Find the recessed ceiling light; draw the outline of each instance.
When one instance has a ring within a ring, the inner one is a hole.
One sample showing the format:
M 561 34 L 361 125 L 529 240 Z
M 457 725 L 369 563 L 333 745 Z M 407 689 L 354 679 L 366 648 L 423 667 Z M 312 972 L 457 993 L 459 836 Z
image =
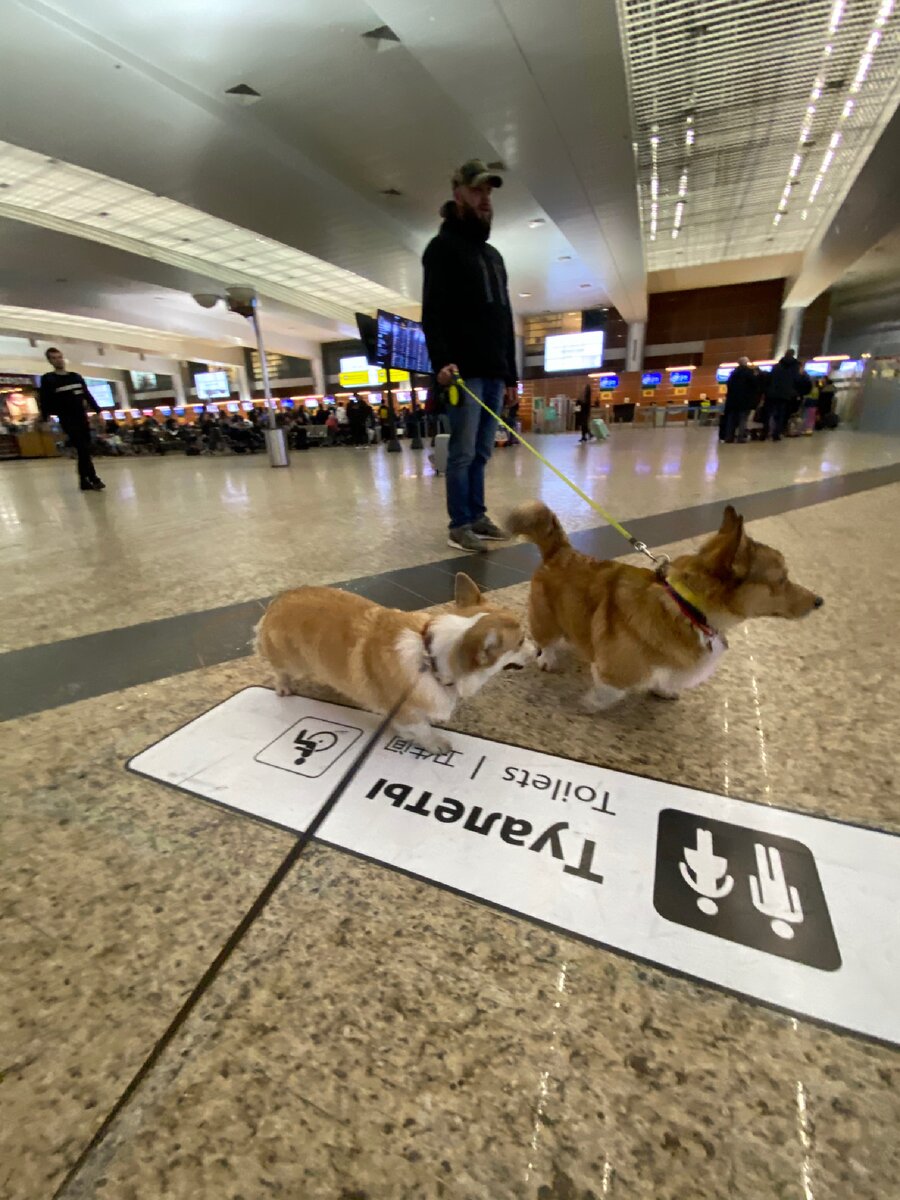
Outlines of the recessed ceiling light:
M 545 224 L 545 219 L 541 218 L 537 218 L 529 221 L 529 228 L 537 228 Z
M 381 190 L 381 194 L 385 196 L 392 197 L 397 197 L 402 195 L 401 191 L 393 187 L 389 187 Z
M 102 211 L 97 214 L 99 218 L 105 218 L 109 216 L 110 215 L 108 211 Z
M 530 298 L 532 295 L 532 293 L 523 292 L 519 293 L 518 292 L 519 298 Z
M 572 261 L 572 255 L 562 255 L 558 257 L 558 261 L 562 262 L 567 261 Z
M 589 283 L 583 283 L 579 285 L 581 289 L 587 289 L 592 287 L 593 285 Z

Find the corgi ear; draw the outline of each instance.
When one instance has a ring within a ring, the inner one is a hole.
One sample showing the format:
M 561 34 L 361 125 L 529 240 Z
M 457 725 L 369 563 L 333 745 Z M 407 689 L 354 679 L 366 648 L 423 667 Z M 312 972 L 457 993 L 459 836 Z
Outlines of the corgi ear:
M 743 517 L 739 516 L 734 508 L 729 505 L 726 509 L 720 530 L 712 542 L 709 563 L 710 568 L 716 575 L 745 574 L 748 543 L 744 530 Z
M 464 573 L 460 572 L 456 575 L 455 584 L 455 603 L 457 607 L 466 608 L 479 606 L 482 600 L 482 594 L 475 582 Z
M 743 520 L 732 505 L 727 505 L 724 511 L 719 533 L 724 534 L 733 532 L 735 525 L 742 526 Z

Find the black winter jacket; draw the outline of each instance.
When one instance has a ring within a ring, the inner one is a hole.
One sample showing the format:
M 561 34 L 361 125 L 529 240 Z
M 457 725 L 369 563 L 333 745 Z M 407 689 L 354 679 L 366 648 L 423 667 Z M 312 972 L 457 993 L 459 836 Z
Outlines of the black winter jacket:
M 756 406 L 761 390 L 757 376 L 749 366 L 738 365 L 731 373 L 727 381 L 727 401 L 735 405 L 739 411 L 752 411 Z
M 463 377 L 501 379 L 510 387 L 517 382 L 513 318 L 509 301 L 507 277 L 502 257 L 496 249 L 487 243 L 487 232 L 476 219 L 461 219 L 451 201 L 442 210 L 444 221 L 438 234 L 429 244 L 423 256 L 424 277 L 422 321 L 431 363 L 436 373 L 449 363 L 456 363 Z
M 794 399 L 797 393 L 797 383 L 801 369 L 799 361 L 795 358 L 784 355 L 775 365 L 770 372 L 766 391 L 767 397 L 773 400 L 788 401 Z

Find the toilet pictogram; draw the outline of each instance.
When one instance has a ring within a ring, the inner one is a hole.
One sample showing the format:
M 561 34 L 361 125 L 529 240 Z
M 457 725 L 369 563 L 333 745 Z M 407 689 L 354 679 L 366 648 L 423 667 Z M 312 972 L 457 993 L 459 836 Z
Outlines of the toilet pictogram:
M 826 971 L 838 970 L 842 962 L 812 851 L 799 841 L 673 809 L 665 809 L 659 814 L 654 885 L 654 908 L 669 921 Z

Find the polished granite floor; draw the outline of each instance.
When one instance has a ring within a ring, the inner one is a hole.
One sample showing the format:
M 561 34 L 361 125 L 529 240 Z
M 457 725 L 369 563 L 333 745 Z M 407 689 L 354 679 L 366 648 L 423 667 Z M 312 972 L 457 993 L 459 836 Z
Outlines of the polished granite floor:
M 0 899 L 4 936 L 0 1014 L 0 1195 L 16 1200 L 53 1196 L 125 1199 L 280 1196 L 292 1200 L 700 1198 L 882 1200 L 900 1189 L 900 1064 L 895 1049 L 797 1019 L 577 941 L 321 845 L 309 847 L 74 1175 L 69 1174 L 218 951 L 293 844 L 292 836 L 125 772 L 127 758 L 245 685 L 267 682 L 261 663 L 245 657 L 8 721 L 0 727 L 5 772 Z M 720 673 L 674 706 L 635 701 L 601 718 L 579 713 L 577 677 L 508 674 L 457 713 L 456 728 L 589 762 L 896 832 L 897 691 L 896 646 L 900 572 L 894 555 L 898 482 L 755 520 L 750 532 L 784 550 L 795 576 L 826 595 L 826 608 L 799 626 L 760 621 L 735 636 Z M 294 579 L 292 562 L 326 580 L 443 559 L 439 489 L 403 460 L 340 451 L 334 461 L 312 451 L 289 476 L 251 465 L 233 521 L 223 493 L 238 461 L 115 463 L 106 496 L 71 496 L 56 463 L 3 467 L 4 560 L 21 566 L 3 615 L 6 646 L 47 642 L 266 593 Z M 630 431 L 595 453 L 581 480 L 611 463 L 619 511 L 643 516 L 898 461 L 900 442 L 843 435 L 769 447 L 721 447 L 700 431 Z M 577 529 L 594 523 L 533 474 L 516 453 L 492 466 L 491 486 L 505 506 L 540 489 Z M 335 524 L 319 535 L 307 523 L 312 503 Z M 579 452 L 555 438 L 553 456 L 572 467 Z M 394 486 L 416 517 L 410 522 L 386 497 Z M 502 589 L 509 604 L 525 605 L 526 583 Z M 276 488 L 296 497 L 293 517 L 273 501 Z M 85 578 L 97 590 L 93 607 L 81 592 Z

